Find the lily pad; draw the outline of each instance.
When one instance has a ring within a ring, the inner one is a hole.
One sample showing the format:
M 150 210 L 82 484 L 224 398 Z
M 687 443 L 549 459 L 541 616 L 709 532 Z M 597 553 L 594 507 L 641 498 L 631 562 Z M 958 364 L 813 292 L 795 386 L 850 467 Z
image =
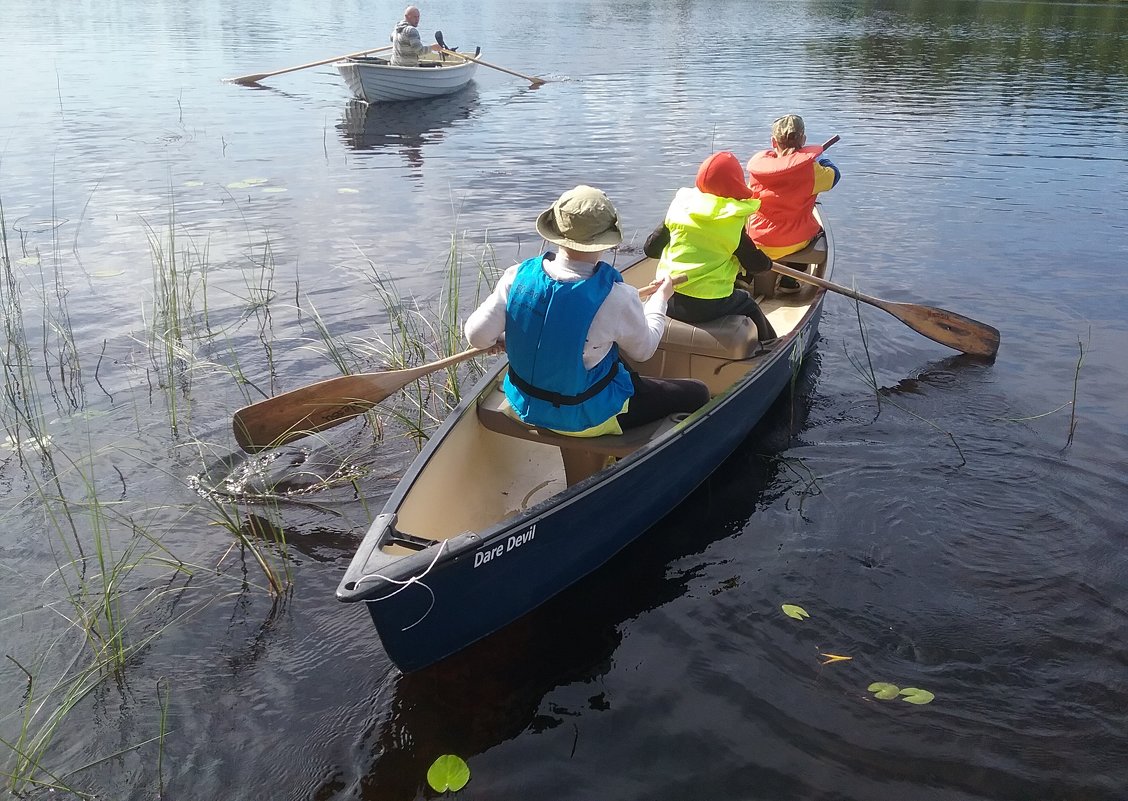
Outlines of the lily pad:
M 191 187 L 193 188 L 203 186 L 205 182 L 198 180 L 185 181 L 183 185 L 186 187 Z
M 886 682 L 874 682 L 867 688 L 869 692 L 874 693 L 876 698 L 884 700 L 896 699 L 901 691 L 897 686 Z
M 343 187 L 336 190 L 341 194 L 358 194 L 360 191 L 354 188 L 349 188 Z
M 249 178 L 227 184 L 227 189 L 243 189 L 252 187 L 267 183 L 269 179 L 265 178 Z
M 96 278 L 110 278 L 120 276 L 124 274 L 124 270 L 100 270 L 92 273 L 92 276 Z
M 438 757 L 428 770 L 427 779 L 430 786 L 437 792 L 456 791 L 461 789 L 468 783 L 470 776 L 469 766 L 458 756 L 448 754 Z
M 935 698 L 934 694 L 926 690 L 915 688 L 904 688 L 899 691 L 899 695 L 903 696 L 902 700 L 906 702 L 918 705 L 922 705 L 930 703 Z
M 39 256 L 29 256 L 27 257 L 23 257 L 15 260 L 15 264 L 23 266 L 33 266 L 39 264 Z
M 265 193 L 283 193 L 288 191 L 288 189 L 284 187 L 266 187 L 262 190 L 264 194 Z
M 806 610 L 799 606 L 791 604 L 783 604 L 781 607 L 782 611 L 788 616 L 798 620 L 811 617 Z

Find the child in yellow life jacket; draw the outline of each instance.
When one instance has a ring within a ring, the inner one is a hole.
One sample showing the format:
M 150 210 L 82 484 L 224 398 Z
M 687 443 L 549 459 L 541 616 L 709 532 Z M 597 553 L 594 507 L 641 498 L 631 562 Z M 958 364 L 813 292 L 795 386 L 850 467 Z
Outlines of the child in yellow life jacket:
M 785 257 L 806 247 L 822 229 L 812 211 L 818 194 L 835 186 L 840 178 L 839 169 L 828 159 L 822 156 L 822 146 L 806 146 L 805 124 L 801 116 L 788 114 L 773 122 L 771 132 L 771 148 L 755 154 L 748 163 L 749 185 L 754 195 L 760 202 L 759 210 L 750 218 L 747 228 L 750 237 L 763 252 L 774 261 L 786 261 Z M 794 278 L 782 277 L 779 287 L 782 292 L 797 292 L 800 287 Z
M 777 337 L 772 325 L 749 293 L 734 286 L 740 272 L 751 275 L 771 268 L 771 260 L 756 247 L 745 230 L 746 223 L 760 205 L 745 182 L 740 162 L 733 153 L 726 151 L 711 155 L 699 168 L 694 188 L 679 188 L 662 224 L 651 233 L 643 248 L 647 256 L 658 259 L 657 276 L 685 276 L 686 280 L 676 287 L 667 307 L 668 317 L 690 323 L 701 323 L 731 314 L 745 314 L 755 322 L 759 341 L 764 344 Z

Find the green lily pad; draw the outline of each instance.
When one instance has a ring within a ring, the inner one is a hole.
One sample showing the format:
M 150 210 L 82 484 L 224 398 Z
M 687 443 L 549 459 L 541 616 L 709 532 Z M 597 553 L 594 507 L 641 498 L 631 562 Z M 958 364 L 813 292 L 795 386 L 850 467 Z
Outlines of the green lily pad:
M 93 272 L 91 275 L 96 278 L 110 278 L 120 276 L 124 274 L 124 270 L 102 270 Z
M 288 189 L 284 187 L 266 187 L 262 190 L 264 194 L 265 193 L 283 193 L 288 191 Z
M 888 700 L 897 698 L 901 690 L 895 685 L 885 682 L 874 682 L 867 688 L 869 692 L 874 693 L 876 698 L 883 700 Z
M 358 194 L 359 190 L 352 188 L 341 187 L 337 191 L 341 194 Z
M 806 610 L 799 606 L 791 604 L 783 604 L 781 607 L 782 611 L 788 616 L 798 620 L 811 617 Z
M 904 696 L 902 699 L 906 702 L 918 705 L 922 705 L 930 703 L 935 698 L 934 694 L 926 690 L 915 688 L 904 688 L 899 691 L 899 695 Z
M 186 187 L 191 187 L 193 188 L 203 186 L 205 182 L 198 180 L 185 181 L 183 185 Z
M 249 178 L 227 184 L 227 189 L 243 189 L 252 187 L 267 183 L 269 179 L 265 178 Z
M 23 257 L 15 260 L 15 264 L 23 266 L 33 266 L 39 264 L 39 256 L 29 256 L 27 257 Z
M 427 772 L 427 779 L 430 786 L 437 792 L 456 791 L 461 789 L 468 783 L 470 776 L 469 768 L 463 759 L 454 755 L 442 755 L 436 759 Z

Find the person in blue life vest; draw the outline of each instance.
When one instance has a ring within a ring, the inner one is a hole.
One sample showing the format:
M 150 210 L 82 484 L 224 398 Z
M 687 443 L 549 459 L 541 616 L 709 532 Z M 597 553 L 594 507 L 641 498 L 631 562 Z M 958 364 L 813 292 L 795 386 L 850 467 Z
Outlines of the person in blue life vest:
M 752 296 L 735 285 L 740 274 L 750 276 L 771 268 L 771 260 L 759 250 L 745 231 L 745 225 L 760 205 L 745 182 L 741 164 L 733 152 L 723 151 L 710 155 L 699 167 L 694 186 L 678 189 L 663 221 L 650 235 L 644 245 L 645 255 L 659 260 L 657 275 L 685 276 L 669 304 L 668 314 L 671 318 L 693 324 L 702 323 L 728 315 L 746 315 L 756 324 L 758 340 L 765 346 L 778 337 L 775 330 Z
M 617 211 L 603 191 L 583 184 L 565 192 L 536 221 L 537 232 L 548 242 L 559 246 L 558 252 L 545 252 L 507 269 L 489 296 L 467 319 L 464 330 L 470 345 L 483 349 L 503 345 L 510 362 L 503 388 L 514 414 L 523 422 L 574 436 L 616 434 L 679 412 L 693 412 L 709 401 L 710 393 L 705 383 L 691 379 L 661 379 L 639 376 L 621 360 L 620 355 L 643 362 L 655 353 L 665 329 L 667 303 L 674 289 L 670 277 L 653 282 L 654 293 L 643 304 L 636 289 L 625 283 L 617 270 L 600 257 L 623 240 Z

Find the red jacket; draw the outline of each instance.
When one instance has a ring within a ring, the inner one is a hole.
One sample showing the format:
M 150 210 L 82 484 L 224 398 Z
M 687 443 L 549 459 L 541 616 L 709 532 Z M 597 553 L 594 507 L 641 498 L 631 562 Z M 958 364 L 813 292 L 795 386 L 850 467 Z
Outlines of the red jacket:
M 770 247 L 785 247 L 812 239 L 821 229 L 812 212 L 817 198 L 815 187 L 815 162 L 824 150 L 820 145 L 809 145 L 788 155 L 778 156 L 773 148 L 757 153 L 748 162 L 749 186 L 761 203 L 759 211 L 749 220 L 747 228 L 750 237 L 759 245 Z

